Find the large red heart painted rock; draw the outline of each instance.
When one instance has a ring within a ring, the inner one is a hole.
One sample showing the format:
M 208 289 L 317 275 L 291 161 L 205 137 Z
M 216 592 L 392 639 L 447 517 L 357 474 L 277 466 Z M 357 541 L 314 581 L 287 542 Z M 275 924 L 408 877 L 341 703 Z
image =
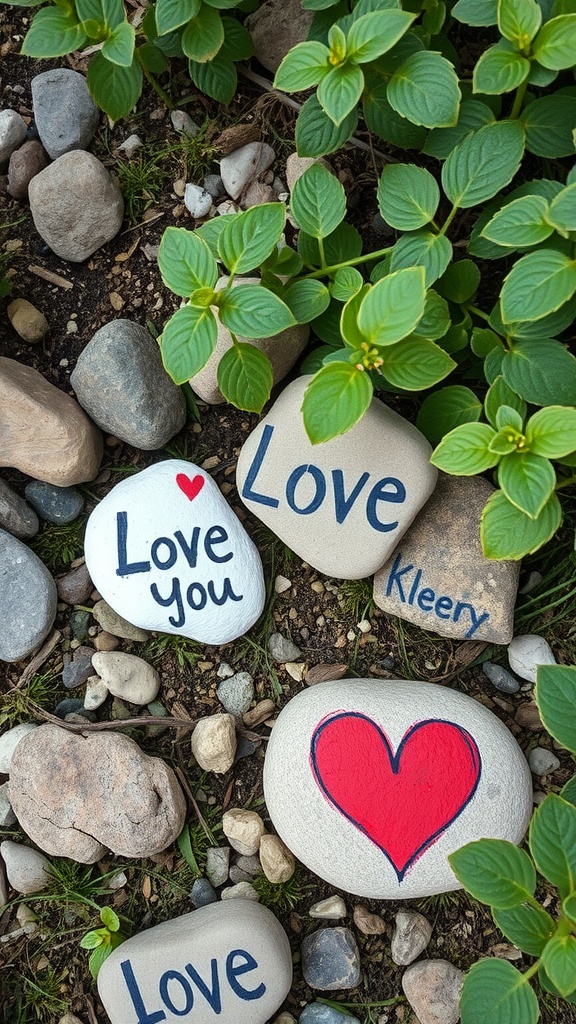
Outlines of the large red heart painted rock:
M 394 752 L 388 738 L 375 722 L 361 714 L 343 712 L 321 723 L 313 734 L 310 753 L 311 767 L 317 782 L 329 802 L 382 850 L 392 865 L 400 882 L 410 867 L 439 836 L 450 826 L 471 800 L 480 780 L 481 760 L 475 740 L 465 729 L 451 722 L 434 720 L 420 722 L 409 729 Z
M 356 895 L 376 899 L 420 898 L 460 887 L 450 867 L 449 855 L 467 843 L 483 837 L 521 842 L 532 812 L 532 777 L 522 751 L 502 722 L 483 705 L 456 690 L 416 681 L 351 679 L 323 683 L 298 693 L 280 712 L 267 746 L 264 769 L 264 796 L 273 827 L 297 858 L 329 884 Z

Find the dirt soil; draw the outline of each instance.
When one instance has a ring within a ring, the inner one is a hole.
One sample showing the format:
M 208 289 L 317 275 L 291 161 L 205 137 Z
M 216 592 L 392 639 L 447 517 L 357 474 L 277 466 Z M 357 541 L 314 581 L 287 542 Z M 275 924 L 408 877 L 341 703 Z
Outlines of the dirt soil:
M 121 640 L 121 648 L 154 661 L 163 681 L 159 698 L 169 714 L 181 719 L 221 711 L 216 692 L 220 662 L 254 673 L 257 698 L 273 698 L 278 709 L 307 684 L 270 662 L 266 638 L 275 630 L 296 641 L 308 670 L 326 664 L 345 666 L 348 677 L 393 677 L 432 680 L 470 694 L 491 709 L 510 728 L 527 754 L 535 744 L 553 745 L 547 734 L 519 726 L 514 717 L 530 695 L 524 692 L 504 697 L 491 687 L 480 669 L 482 659 L 504 660 L 503 650 L 476 643 L 444 640 L 381 613 L 372 605 L 370 581 L 347 583 L 323 577 L 286 549 L 243 508 L 235 488 L 235 465 L 240 448 L 259 418 L 227 406 L 200 406 L 165 450 L 145 454 L 108 436 L 99 478 L 83 488 L 87 514 L 122 476 L 168 457 L 186 458 L 208 469 L 260 548 L 265 565 L 269 599 L 262 619 L 245 638 L 219 648 L 156 638 L 144 646 Z M 218 171 L 214 141 L 224 126 L 255 122 L 276 153 L 275 173 L 284 178 L 284 159 L 293 149 L 294 113 L 244 79 L 239 92 L 226 110 L 196 92 L 185 108 L 203 129 L 199 143 L 184 147 L 156 93 L 147 86 L 136 114 L 112 127 L 105 118 L 91 148 L 116 175 L 127 162 L 116 147 L 133 132 L 139 133 L 146 147 L 139 161 L 150 161 L 138 188 L 123 186 L 133 208 L 118 236 L 83 264 L 65 263 L 48 250 L 34 229 L 27 204 L 11 200 L 0 180 L 0 253 L 8 252 L 14 297 L 26 297 L 46 315 L 51 328 L 42 346 L 28 346 L 14 333 L 6 313 L 7 299 L 0 300 L 0 353 L 35 367 L 52 383 L 71 394 L 69 378 L 80 353 L 99 327 L 119 315 L 160 330 L 179 302 L 161 283 L 154 252 L 167 225 L 194 226 L 173 186 L 178 179 L 201 182 L 203 174 Z M 146 861 L 122 862 L 110 856 L 90 870 L 59 861 L 63 878 L 53 892 L 24 900 L 39 918 L 36 933 L 0 944 L 0 1006 L 5 1024 L 56 1024 L 68 1008 L 86 1024 L 108 1022 L 87 967 L 88 954 L 78 946 L 81 935 L 99 924 L 97 913 L 73 895 L 79 888 L 101 907 L 108 903 L 124 915 L 135 932 L 193 909 L 188 895 L 195 875 L 176 847 Z M 362 1024 L 411 1020 L 411 1011 L 401 994 L 401 970 L 390 961 L 390 942 L 395 911 L 403 904 L 362 901 L 343 892 L 349 913 L 345 923 L 354 929 L 361 951 L 363 980 L 356 990 L 335 995 L 338 1000 L 351 1005 Z M 181 773 L 217 840 L 222 810 L 229 806 L 249 806 L 266 816 L 262 792 L 262 767 L 269 725 L 258 726 L 259 745 L 224 777 L 203 774 L 191 758 L 188 732 L 170 729 L 155 737 L 145 729 L 131 730 L 147 753 L 161 756 Z M 426 956 L 450 960 L 464 971 L 484 955 L 504 955 L 524 970 L 531 962 L 501 938 L 488 909 L 460 892 L 409 902 L 428 916 L 434 931 Z M 302 867 L 286 892 L 263 894 L 288 931 L 294 954 L 294 987 L 284 1006 L 297 1017 L 303 1005 L 316 997 L 303 980 L 298 960 L 301 938 L 319 925 L 308 916 L 309 906 L 335 891 Z M 30 62 L 17 55 L 28 14 L 10 7 L 0 11 L 1 104 L 32 120 L 30 77 L 62 63 L 83 71 L 83 61 Z M 376 173 L 370 154 L 347 145 L 333 161 L 349 194 L 350 216 L 369 249 L 383 245 L 370 226 L 376 210 Z M 55 626 L 61 635 L 51 655 L 37 670 L 45 679 L 44 709 L 49 712 L 66 695 L 60 676 L 65 656 L 76 643 L 72 607 L 61 604 Z M 32 544 L 58 577 L 81 555 L 83 519 L 62 534 L 46 524 Z M 560 661 L 572 662 L 572 616 L 556 621 L 556 608 L 530 620 L 530 629 L 546 632 Z M 365 938 L 352 923 L 352 911 L 360 901 L 385 919 L 386 934 Z M 26 663 L 0 667 L 0 702 L 13 708 L 13 688 L 27 668 Z M 558 750 L 562 768 L 534 785 L 540 792 L 557 792 L 573 773 L 572 758 Z M 542 999 L 544 1021 L 565 1024 L 576 1021 L 576 1010 L 547 997 Z M 197 860 L 202 868 L 207 841 L 190 799 L 188 819 Z M 183 74 L 163 83 L 173 97 L 190 96 L 190 81 Z M 100 875 L 121 870 L 127 874 L 127 885 L 112 893 Z M 0 918 L 0 940 L 16 927 L 16 902 Z M 98 710 L 101 721 L 139 711 L 120 707 L 117 701 Z M 22 495 L 27 480 L 16 471 L 3 471 L 2 476 Z M 402 414 L 413 420 L 418 406 L 412 399 L 393 402 Z M 273 582 L 279 573 L 291 580 L 290 590 L 276 596 Z M 28 841 L 16 827 L 0 831 L 0 838 Z M 23 719 L 38 712 L 24 701 Z M 90 617 L 87 644 L 98 630 Z M 370 624 L 368 633 L 357 627 L 365 619 Z M 546 559 L 532 562 L 546 572 Z M 540 893 L 554 909 L 552 894 Z

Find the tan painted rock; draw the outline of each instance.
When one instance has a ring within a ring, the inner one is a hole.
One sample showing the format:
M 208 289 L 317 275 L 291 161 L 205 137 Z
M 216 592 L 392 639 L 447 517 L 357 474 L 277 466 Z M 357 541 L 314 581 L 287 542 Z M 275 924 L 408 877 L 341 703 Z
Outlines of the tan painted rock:
M 438 472 L 428 461 L 432 449 L 420 431 L 374 397 L 365 417 L 345 434 L 320 445 L 312 445 L 305 432 L 301 409 L 304 393 L 311 377 L 305 375 L 287 386 L 270 411 L 245 442 L 238 459 L 237 474 L 238 491 L 246 506 L 295 552 L 318 571 L 340 579 L 359 579 L 371 575 L 385 562 L 434 488 Z
M 15 468 L 34 478 L 62 487 L 93 480 L 97 474 L 103 449 L 101 433 L 91 422 L 77 403 L 45 379 L 39 372 L 12 359 L 0 357 L 0 465 Z
M 270 360 L 273 372 L 273 383 L 276 384 L 286 376 L 306 346 L 309 335 L 309 324 L 293 326 L 275 336 L 258 339 L 247 339 L 238 335 L 238 341 L 250 343 L 263 352 Z M 218 386 L 217 373 L 219 363 L 226 351 L 232 348 L 233 342 L 229 329 L 219 321 L 217 307 L 211 307 L 218 321 L 218 335 L 215 348 L 207 363 L 189 382 L 196 394 L 208 404 L 221 404 L 226 401 Z M 259 278 L 238 278 L 233 286 L 245 284 L 259 284 Z M 217 288 L 224 288 L 230 279 L 226 275 L 218 280 Z
M 306 40 L 312 23 L 313 12 L 302 9 L 299 0 L 267 0 L 245 21 L 253 39 L 256 57 L 267 70 L 275 73 L 283 58 L 293 46 Z
M 184 797 L 173 772 L 162 760 L 145 755 L 135 742 L 122 734 L 104 733 L 83 736 L 46 723 L 20 740 L 12 756 L 9 792 L 11 802 L 22 828 L 38 846 L 48 854 L 68 857 L 82 863 L 94 863 L 109 849 L 123 857 L 148 857 L 163 850 L 177 838 L 184 824 L 186 809 Z
M 494 489 L 489 482 L 479 477 L 455 477 L 441 474 L 435 491 L 385 565 L 376 573 L 374 581 L 374 599 L 379 608 L 442 636 L 460 639 L 469 638 L 500 644 L 509 643 L 513 634 L 513 617 L 520 570 L 520 562 L 487 560 L 483 554 L 480 541 L 480 515 Z
M 8 315 L 14 329 L 24 341 L 34 344 L 42 340 L 49 329 L 47 318 L 27 300 L 22 298 L 17 298 L 10 303 L 7 309 Z

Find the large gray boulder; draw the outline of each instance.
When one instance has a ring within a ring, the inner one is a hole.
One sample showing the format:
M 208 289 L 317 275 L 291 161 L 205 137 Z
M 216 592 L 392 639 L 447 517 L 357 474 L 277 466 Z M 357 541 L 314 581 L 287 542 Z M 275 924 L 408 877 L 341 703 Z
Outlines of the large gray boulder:
M 55 68 L 35 76 L 31 81 L 32 100 L 36 126 L 43 146 L 53 161 L 69 151 L 87 149 L 98 126 L 100 113 L 89 92 L 84 76 L 71 69 L 65 68 Z

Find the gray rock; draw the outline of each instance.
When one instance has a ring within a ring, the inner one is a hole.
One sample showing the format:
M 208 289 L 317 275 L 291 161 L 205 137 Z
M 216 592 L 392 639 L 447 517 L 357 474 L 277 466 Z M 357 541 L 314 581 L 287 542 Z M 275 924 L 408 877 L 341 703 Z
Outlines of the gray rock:
M 261 870 L 261 866 L 259 858 L 257 855 L 247 856 L 249 855 L 238 855 L 235 859 L 235 865 L 247 875 L 253 879 Z
M 22 539 L 31 538 L 38 532 L 39 522 L 35 512 L 29 507 L 25 500 L 18 495 L 8 484 L 0 479 L 0 527 L 16 537 Z
M 391 952 L 393 962 L 402 966 L 406 966 L 412 963 L 428 945 L 432 932 L 432 927 L 424 916 L 414 911 L 400 911 L 396 914 L 394 932 L 392 937 Z
M 16 823 L 16 816 L 13 811 L 8 792 L 8 783 L 0 784 L 0 828 L 4 828 L 9 827 Z
M 542 776 L 550 774 L 555 771 L 560 767 L 560 761 L 551 751 L 543 747 L 537 746 L 531 750 L 528 756 L 528 761 L 531 771 L 538 776 Z
M 87 638 L 90 625 L 90 614 L 88 611 L 80 610 L 75 610 L 70 617 L 69 624 L 73 635 L 76 639 L 83 640 Z
M 216 174 L 208 174 L 204 179 L 204 188 L 210 195 L 213 199 L 222 198 L 225 194 L 225 188 L 221 176 Z
M 66 689 L 73 689 L 84 684 L 94 674 L 94 670 L 92 666 L 92 651 L 89 655 L 84 653 L 79 656 L 77 651 L 73 660 L 64 666 L 62 673 L 62 683 Z
M 109 691 L 105 683 L 97 675 L 91 675 L 86 682 L 86 688 L 84 696 L 84 708 L 89 711 L 96 710 L 105 702 L 109 695 Z M 153 731 L 151 728 L 148 733 L 149 737 Z M 160 735 L 157 732 L 153 735 Z
M 57 590 L 59 599 L 71 605 L 80 604 L 84 602 L 89 596 L 93 589 L 93 585 L 86 565 L 83 563 L 70 571 L 65 575 L 56 580 Z
M 8 901 L 8 884 L 7 882 L 4 864 L 0 856 L 0 910 Z
M 221 895 L 221 900 L 238 899 L 249 900 L 255 902 L 259 902 L 259 896 L 251 883 L 246 881 L 242 881 L 222 890 Z
M 52 878 L 49 861 L 39 852 L 25 845 L 6 840 L 0 844 L 0 853 L 4 861 L 8 881 L 11 887 L 20 893 L 29 894 L 45 889 Z
M 123 141 L 118 147 L 119 150 L 125 153 L 128 158 L 130 159 L 136 151 L 139 148 L 143 145 L 142 141 L 137 134 L 131 134 L 128 138 Z
M 482 666 L 483 672 L 495 688 L 504 693 L 513 694 L 519 691 L 520 687 L 520 683 L 503 667 L 486 661 Z
M 519 589 L 519 593 L 524 594 L 528 594 L 538 587 L 542 581 L 543 577 L 540 571 L 532 570 L 524 580 L 521 579 L 522 586 Z
M 460 1018 L 459 1000 L 464 974 L 452 964 L 443 960 L 425 960 L 408 967 L 402 978 L 402 987 L 409 1003 L 421 1024 L 457 1024 Z
M 31 654 L 47 636 L 53 625 L 57 608 L 57 595 L 55 582 L 49 571 L 36 554 L 20 541 L 4 530 L 0 530 L 0 661 L 17 662 Z
M 261 740 L 251 740 L 242 735 L 237 735 L 237 742 L 236 751 L 234 759 L 234 764 L 246 757 L 252 756 L 261 744 Z
M 246 19 L 246 26 L 252 35 L 257 59 L 269 71 L 276 72 L 283 58 L 293 46 L 306 40 L 312 23 L 313 12 L 302 9 L 299 0 L 265 0 L 256 11 Z
M 200 130 L 200 126 L 196 124 L 187 112 L 182 110 L 172 110 L 170 115 L 173 127 L 178 132 L 192 138 L 196 136 Z
M 31 84 L 33 106 L 36 126 L 43 145 L 52 160 L 56 159 L 69 151 L 87 149 L 98 126 L 100 113 L 89 92 L 84 76 L 70 69 L 58 68 L 41 73 L 33 78 Z
M 511 669 L 522 678 L 531 682 L 536 682 L 538 666 L 543 665 L 556 665 L 556 660 L 548 642 L 544 637 L 534 634 L 523 634 L 514 637 L 508 648 L 508 658 Z
M 68 715 L 80 715 L 88 721 L 93 722 L 97 720 L 97 717 L 93 711 L 85 708 L 83 700 L 79 698 L 65 698 L 56 705 L 53 713 L 64 721 Z
M 49 161 L 48 157 L 39 140 L 35 139 L 30 139 L 11 154 L 8 169 L 8 192 L 15 199 L 22 200 L 27 198 L 29 184 L 33 177 L 46 167 Z
M 236 717 L 240 717 L 247 712 L 254 698 L 254 686 L 252 676 L 246 672 L 240 672 L 223 680 L 217 687 L 218 698 L 226 711 Z
M 333 928 L 323 928 L 305 937 L 301 945 L 302 969 L 305 981 L 313 988 L 325 991 L 335 991 L 354 988 L 360 982 L 360 957 L 354 934 L 347 928 L 338 926 Z
M 142 642 L 149 639 L 149 633 L 140 628 L 130 623 L 115 612 L 104 600 L 99 600 L 92 610 L 92 614 L 103 630 L 114 636 L 139 642 Z
M 190 897 L 196 908 L 199 908 L 214 903 L 218 901 L 218 897 L 213 887 L 208 879 L 204 878 L 199 878 L 194 881 L 190 895 Z
M 12 154 L 20 145 L 24 141 L 27 131 L 27 126 L 20 114 L 13 110 L 9 109 L 0 111 L 0 165 L 5 164 L 10 158 Z
M 153 450 L 163 447 L 186 423 L 186 407 L 183 393 L 168 376 L 163 366 L 159 346 L 144 327 L 124 318 L 109 322 L 98 330 L 81 354 L 71 375 L 71 382 L 80 404 L 97 424 L 122 440 L 140 449 Z
M 242 882 L 251 882 L 255 876 L 251 875 L 247 872 L 243 870 L 234 863 L 230 868 L 229 875 L 230 881 L 235 884 Z
M 184 198 L 184 205 L 194 219 L 198 219 L 207 216 L 210 211 L 212 204 L 212 197 L 205 189 L 198 185 L 191 183 L 187 183 L 185 187 Z
M 269 652 L 276 662 L 281 663 L 296 661 L 302 654 L 301 650 L 290 640 L 286 638 L 280 633 L 274 633 L 269 636 L 268 645 Z
M 359 1024 L 358 1018 L 339 1011 L 332 1007 L 318 1003 L 312 1003 L 304 1008 L 299 1018 L 299 1024 Z
M 118 185 L 101 162 L 93 154 L 74 149 L 60 157 L 33 178 L 29 185 L 30 208 L 35 227 L 42 239 L 60 258 L 74 262 L 82 262 L 114 237 L 121 227 L 124 207 L 123 199 Z
M 38 480 L 32 480 L 25 486 L 25 496 L 40 518 L 47 522 L 60 525 L 72 522 L 79 517 L 84 507 L 84 499 L 81 493 L 74 487 L 60 487 Z
M 220 164 L 221 175 L 225 190 L 232 199 L 237 199 L 248 186 L 264 171 L 268 169 L 275 159 L 275 154 L 273 150 L 268 144 L 260 142 L 252 142 L 233 151 L 221 159 Z
M 209 880 L 213 886 L 218 887 L 226 882 L 228 878 L 229 869 L 230 851 L 230 847 L 210 847 L 207 852 L 206 861 L 206 873 Z

